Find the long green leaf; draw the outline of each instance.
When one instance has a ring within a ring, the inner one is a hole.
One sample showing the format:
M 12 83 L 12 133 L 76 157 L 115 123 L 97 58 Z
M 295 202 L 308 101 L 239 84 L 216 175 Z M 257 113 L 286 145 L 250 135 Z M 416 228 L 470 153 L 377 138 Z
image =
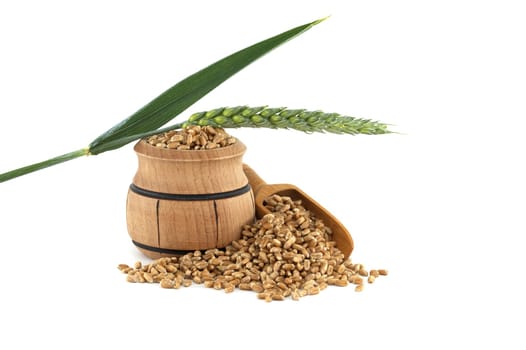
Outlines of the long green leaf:
M 47 160 L 19 168 L 0 174 L 0 183 L 20 176 L 24 175 L 52 166 L 74 159 L 88 154 L 88 149 L 86 148 L 64 154 Z
M 16 169 L 0 174 L 0 183 L 13 179 L 20 176 L 74 159 L 86 155 L 93 155 L 119 148 L 148 134 L 152 134 L 160 127 L 178 115 L 209 92 L 243 68 L 270 51 L 326 19 L 324 18 L 319 20 L 294 28 L 244 49 L 222 59 L 176 84 L 136 112 L 99 136 L 90 143 L 89 147 Z
M 113 127 L 95 139 L 89 146 L 90 154 L 97 154 L 118 148 L 134 140 L 132 136 L 155 130 L 162 126 L 185 110 L 205 95 L 246 66 L 275 48 L 324 20 L 324 18 L 316 21 L 297 27 L 248 47 L 224 58 L 181 81 L 166 91 L 129 117 Z

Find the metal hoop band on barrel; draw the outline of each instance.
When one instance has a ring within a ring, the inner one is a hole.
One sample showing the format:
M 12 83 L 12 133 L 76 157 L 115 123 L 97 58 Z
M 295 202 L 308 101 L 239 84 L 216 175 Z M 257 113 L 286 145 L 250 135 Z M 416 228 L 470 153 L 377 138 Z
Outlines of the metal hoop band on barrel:
M 141 188 L 137 186 L 132 183 L 130 186 L 130 190 L 135 193 L 144 196 L 156 199 L 168 200 L 189 201 L 215 200 L 220 199 L 224 199 L 238 196 L 246 193 L 250 191 L 250 185 L 248 184 L 238 189 L 230 191 L 218 193 L 204 194 L 180 194 L 164 193 L 152 191 Z

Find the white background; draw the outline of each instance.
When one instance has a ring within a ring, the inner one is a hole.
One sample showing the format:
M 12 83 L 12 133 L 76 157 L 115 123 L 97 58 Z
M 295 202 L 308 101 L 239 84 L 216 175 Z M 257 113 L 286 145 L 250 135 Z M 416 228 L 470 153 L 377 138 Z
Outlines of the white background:
M 318 296 L 267 304 L 247 292 L 224 293 L 195 286 L 179 290 L 163 290 L 157 285 L 130 285 L 115 266 L 145 259 L 134 249 L 126 232 L 125 194 L 137 167 L 132 145 L 98 156 L 83 158 L 0 184 L 0 349 L 67 347 L 73 349 L 111 348 L 134 349 L 172 348 L 186 344 L 203 348 L 321 348 L 399 349 L 488 348 L 524 349 L 525 302 L 523 236 L 525 232 L 524 136 L 526 63 L 524 10 L 515 1 L 263 1 L 255 2 L 205 1 L 0 1 L 0 172 L 85 147 L 93 138 L 132 113 L 177 81 L 234 51 L 298 25 L 331 15 L 326 21 L 262 58 L 198 102 L 180 117 L 182 122 L 192 112 L 241 104 L 316 109 L 384 121 L 401 134 L 382 136 L 309 135 L 294 131 L 230 130 L 249 147 L 244 159 L 270 183 L 294 183 L 333 212 L 348 227 L 356 243 L 352 259 L 371 268 L 388 268 L 391 274 L 357 294 L 350 288 L 330 287 Z

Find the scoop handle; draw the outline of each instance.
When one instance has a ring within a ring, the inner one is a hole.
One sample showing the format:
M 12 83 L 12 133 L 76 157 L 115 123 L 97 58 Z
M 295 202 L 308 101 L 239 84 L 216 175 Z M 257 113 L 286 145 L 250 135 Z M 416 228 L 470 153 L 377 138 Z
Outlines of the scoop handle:
M 243 170 L 245 174 L 248 179 L 249 183 L 255 195 L 256 194 L 262 186 L 266 185 L 266 183 L 251 167 L 246 164 L 243 164 Z

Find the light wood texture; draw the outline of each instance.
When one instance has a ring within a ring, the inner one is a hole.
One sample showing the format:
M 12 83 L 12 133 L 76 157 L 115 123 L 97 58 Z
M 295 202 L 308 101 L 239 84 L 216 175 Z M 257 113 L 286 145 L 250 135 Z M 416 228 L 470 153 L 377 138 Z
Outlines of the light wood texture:
M 141 196 L 128 189 L 128 195 L 126 203 L 126 216 L 129 234 L 134 241 L 147 245 L 155 247 L 159 246 L 158 237 L 158 230 L 157 225 L 152 224 L 152 218 L 157 217 L 157 202 L 158 200 Z M 158 258 L 162 256 L 157 253 L 151 252 L 138 248 L 143 254 L 152 258 Z
M 246 150 L 246 146 L 242 142 L 238 141 L 231 146 L 208 150 L 177 150 L 155 147 L 142 140 L 135 145 L 134 149 L 138 157 L 139 169 L 132 182 L 139 187 L 155 192 L 180 194 L 215 193 L 225 192 L 241 188 L 247 184 L 247 180 L 242 170 L 242 157 Z
M 217 233 L 216 215 L 213 201 L 171 201 L 161 200 L 159 204 L 159 212 L 158 217 L 160 237 L 159 245 L 163 248 L 185 250 L 193 250 L 215 248 L 217 243 Z
M 271 212 L 264 206 L 264 200 L 268 197 L 274 194 L 288 196 L 295 200 L 300 199 L 304 207 L 312 212 L 317 217 L 323 221 L 333 231 L 333 238 L 338 248 L 342 251 L 346 259 L 350 256 L 354 248 L 354 244 L 351 235 L 341 222 L 336 218 L 327 210 L 296 186 L 289 184 L 268 184 L 251 168 L 247 165 L 243 163 L 243 169 L 253 190 L 255 199 L 256 216 L 260 218 L 264 215 Z
M 144 196 L 129 190 L 127 200 L 127 224 L 129 236 L 136 242 L 156 248 L 174 250 L 201 250 L 224 247 L 234 240 L 240 238 L 243 225 L 253 223 L 255 216 L 254 197 L 251 191 L 232 197 L 221 199 L 197 200 L 178 200 L 156 199 Z M 215 194 L 239 189 L 247 185 L 248 181 L 243 171 L 242 160 L 246 147 L 239 141 L 235 145 L 213 150 L 190 150 L 186 151 L 161 149 L 141 141 L 136 144 L 135 149 L 139 160 L 138 169 L 133 181 L 136 186 L 151 191 L 172 194 Z M 138 248 L 142 253 L 151 258 L 173 255 Z
M 251 224 L 255 221 L 255 210 L 254 197 L 252 191 L 236 197 L 217 200 L 215 201 L 215 205 L 217 221 L 217 233 L 218 231 L 216 246 L 223 247 L 229 244 L 234 240 L 240 238 L 242 225 Z

